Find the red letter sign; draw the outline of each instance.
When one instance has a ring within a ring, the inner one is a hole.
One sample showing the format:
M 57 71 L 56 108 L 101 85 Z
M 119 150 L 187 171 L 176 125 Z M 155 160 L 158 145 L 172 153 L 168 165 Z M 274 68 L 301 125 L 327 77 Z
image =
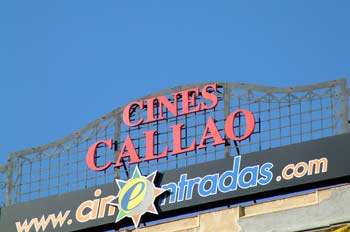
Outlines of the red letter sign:
M 255 126 L 255 120 L 253 115 L 250 111 L 242 109 L 239 109 L 230 114 L 227 119 L 225 123 L 225 131 L 227 136 L 231 139 L 237 141 L 241 141 L 246 139 L 253 133 Z M 240 113 L 241 113 L 245 116 L 246 122 L 246 129 L 244 135 L 240 137 L 237 137 L 234 132 L 234 121 L 235 117 Z
M 143 106 L 142 100 L 141 102 L 133 102 L 127 105 L 124 110 L 123 113 L 123 120 L 126 125 L 130 127 L 140 125 L 143 121 L 143 119 L 138 119 L 140 120 L 135 123 L 131 123 L 130 118 L 130 108 L 131 110 L 133 106 L 139 106 L 140 110 L 141 109 L 145 108 Z
M 96 153 L 97 147 L 101 144 L 106 144 L 112 150 L 113 140 L 111 139 L 107 140 L 102 140 L 95 143 L 90 147 L 87 153 L 86 158 L 86 162 L 88 167 L 93 170 L 97 171 L 101 171 L 105 170 L 111 166 L 113 162 L 109 161 L 108 163 L 101 167 L 97 167 L 96 164 Z

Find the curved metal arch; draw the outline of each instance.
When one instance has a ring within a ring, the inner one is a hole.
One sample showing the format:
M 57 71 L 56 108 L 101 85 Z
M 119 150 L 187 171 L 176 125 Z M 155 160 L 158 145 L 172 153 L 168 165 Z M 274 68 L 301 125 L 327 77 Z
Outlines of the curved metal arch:
M 232 87 L 244 89 L 248 89 L 271 93 L 269 92 L 276 93 L 285 93 L 300 92 L 319 89 L 327 87 L 333 87 L 337 85 L 346 85 L 346 80 L 347 79 L 343 78 L 341 79 L 333 80 L 325 82 L 307 85 L 300 86 L 284 87 L 280 87 L 268 86 L 251 84 L 237 83 L 227 83 L 232 89 Z
M 289 87 L 277 87 L 260 85 L 240 83 L 224 82 L 217 82 L 219 86 L 231 88 L 235 88 L 247 90 L 252 90 L 264 92 L 269 93 L 286 93 L 301 92 L 310 90 L 314 90 L 327 87 L 333 87 L 337 85 L 346 85 L 346 79 L 339 79 L 335 80 L 309 85 Z M 40 152 L 49 148 L 66 142 L 77 137 L 81 134 L 94 127 L 95 127 L 103 121 L 116 115 L 121 114 L 123 109 L 127 104 L 123 106 L 117 108 L 85 126 L 85 127 L 74 133 L 63 138 L 47 144 L 33 148 L 21 150 L 10 154 L 10 158 L 23 155 L 28 153 L 35 152 Z M 153 93 L 140 98 L 135 101 L 138 101 L 154 97 L 174 93 L 172 92 L 177 92 L 192 88 L 199 88 L 214 82 L 206 82 L 204 83 L 200 83 L 183 85 L 170 88 Z
M 33 148 L 26 149 L 10 153 L 10 158 L 24 155 L 25 154 L 33 152 L 39 152 L 66 142 L 75 138 L 79 137 L 80 134 L 82 134 L 92 128 L 97 126 L 102 122 L 109 118 L 113 117 L 115 115 L 121 114 L 123 110 L 129 103 L 128 103 L 124 105 L 115 109 L 99 118 L 93 121 L 78 131 L 72 134 L 65 137 L 44 145 Z M 136 101 L 138 101 L 154 97 L 168 94 L 181 91 L 192 88 L 198 87 L 202 87 L 209 83 L 210 82 L 206 83 L 203 83 L 183 85 L 159 91 L 155 93 L 150 94 L 135 100 Z

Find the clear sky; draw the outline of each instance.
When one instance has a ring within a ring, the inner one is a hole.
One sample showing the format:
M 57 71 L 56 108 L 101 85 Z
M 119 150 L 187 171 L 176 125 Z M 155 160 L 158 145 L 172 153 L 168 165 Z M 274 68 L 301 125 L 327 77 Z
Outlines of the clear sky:
M 0 4 L 0 103 L 1 107 L 0 134 L 0 165 L 5 164 L 8 153 L 45 144 L 74 133 L 90 122 L 120 106 L 151 93 L 179 85 L 199 82 L 220 81 L 240 82 L 276 86 L 305 85 L 350 76 L 350 0 L 327 1 L 323 0 L 225 1 L 186 0 L 128 1 L 47 0 L 37 1 L 2 0 Z

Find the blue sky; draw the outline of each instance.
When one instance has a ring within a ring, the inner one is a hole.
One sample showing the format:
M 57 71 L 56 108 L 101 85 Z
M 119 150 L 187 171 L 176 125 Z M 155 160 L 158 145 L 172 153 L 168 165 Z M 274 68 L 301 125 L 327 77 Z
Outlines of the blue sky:
M 80 129 L 90 122 L 120 106 L 151 93 L 179 85 L 200 82 L 225 81 L 279 86 L 304 85 L 350 76 L 350 0 L 327 1 L 317 0 L 299 1 L 179 1 L 84 1 L 80 0 L 24 1 L 0 1 L 0 103 L 1 107 L 0 164 L 5 164 L 8 153 L 45 144 L 66 136 Z

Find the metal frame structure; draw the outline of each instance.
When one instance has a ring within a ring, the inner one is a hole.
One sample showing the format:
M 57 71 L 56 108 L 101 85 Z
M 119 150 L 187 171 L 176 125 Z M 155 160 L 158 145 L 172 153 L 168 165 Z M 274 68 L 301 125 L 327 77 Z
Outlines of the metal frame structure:
M 225 120 L 230 113 L 238 109 L 248 109 L 254 114 L 256 122 L 254 133 L 249 139 L 239 142 L 232 142 L 227 139 L 225 144 L 215 146 L 209 146 L 205 149 L 197 150 L 158 160 L 139 163 L 140 168 L 145 175 L 155 170 L 162 171 L 237 155 L 243 155 L 249 153 L 334 135 L 349 132 L 349 117 L 348 102 L 349 92 L 345 78 L 318 84 L 305 86 L 280 88 L 236 83 L 218 83 L 219 88 L 217 94 L 220 103 L 215 109 L 198 112 L 193 114 L 174 117 L 166 108 L 162 109 L 166 119 L 134 127 L 128 127 L 122 123 L 122 115 L 124 107 L 120 107 L 91 123 L 79 131 L 67 137 L 46 145 L 9 154 L 7 166 L 0 166 L 0 196 L 7 196 L 0 198 L 1 205 L 9 205 L 73 191 L 111 182 L 116 178 L 127 179 L 135 166 L 126 163 L 119 169 L 112 168 L 102 172 L 93 172 L 86 167 L 85 156 L 89 147 L 96 141 L 112 138 L 116 141 L 116 150 L 112 151 L 102 146 L 98 150 L 97 164 L 103 164 L 110 160 L 116 160 L 125 137 L 130 135 L 138 153 L 142 156 L 145 150 L 145 131 L 156 130 L 155 147 L 157 153 L 163 151 L 164 147 L 172 144 L 171 125 L 183 123 L 182 135 L 183 145 L 188 146 L 195 138 L 198 142 L 202 135 L 207 119 L 213 117 L 219 130 L 223 134 Z M 168 89 L 145 97 L 138 100 L 163 95 L 171 98 L 171 93 L 197 87 L 202 87 L 208 83 L 200 83 Z M 236 134 L 242 134 L 245 129 L 245 122 L 243 117 L 238 117 L 237 124 L 234 129 Z M 136 109 L 133 113 L 137 118 L 144 116 L 145 112 Z M 181 98 L 179 102 L 181 109 Z

